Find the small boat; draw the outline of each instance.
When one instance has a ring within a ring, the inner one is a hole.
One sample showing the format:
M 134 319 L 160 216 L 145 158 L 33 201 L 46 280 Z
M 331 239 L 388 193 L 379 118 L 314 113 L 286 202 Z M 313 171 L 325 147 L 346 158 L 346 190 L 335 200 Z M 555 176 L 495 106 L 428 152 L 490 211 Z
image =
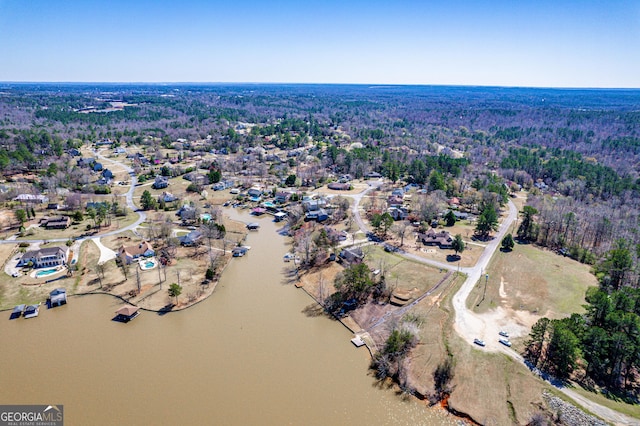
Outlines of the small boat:
M 256 230 L 261 226 L 257 223 L 253 222 L 247 224 L 247 229 L 252 230 Z
M 243 257 L 246 253 L 248 250 L 248 248 L 244 247 L 237 247 L 232 250 L 232 256 L 235 257 Z
M 37 304 L 39 305 L 30 305 L 26 307 L 23 314 L 25 319 L 33 318 L 38 316 L 39 312 L 39 306 L 41 305 Z

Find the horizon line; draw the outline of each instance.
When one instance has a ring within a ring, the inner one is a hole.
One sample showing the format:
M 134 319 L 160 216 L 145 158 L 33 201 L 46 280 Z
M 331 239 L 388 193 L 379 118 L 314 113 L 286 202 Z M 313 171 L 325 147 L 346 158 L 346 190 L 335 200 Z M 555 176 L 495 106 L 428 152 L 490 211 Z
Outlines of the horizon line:
M 217 82 L 213 81 L 166 81 L 162 82 L 144 81 L 8 81 L 0 81 L 0 85 L 6 85 L 10 84 L 21 85 L 37 84 L 52 85 L 80 85 L 84 84 L 107 85 L 146 85 L 153 86 L 208 85 L 215 86 L 228 85 L 232 86 L 253 85 L 257 86 L 262 85 L 267 85 L 276 86 L 280 85 L 301 86 L 366 86 L 372 88 L 381 88 L 390 87 L 394 88 L 409 87 L 461 87 L 484 88 L 515 89 L 541 89 L 564 90 L 640 90 L 640 86 L 620 86 L 616 87 L 600 86 L 545 86 L 470 84 L 432 84 L 410 83 L 357 83 L 301 82 L 227 82 L 221 81 Z

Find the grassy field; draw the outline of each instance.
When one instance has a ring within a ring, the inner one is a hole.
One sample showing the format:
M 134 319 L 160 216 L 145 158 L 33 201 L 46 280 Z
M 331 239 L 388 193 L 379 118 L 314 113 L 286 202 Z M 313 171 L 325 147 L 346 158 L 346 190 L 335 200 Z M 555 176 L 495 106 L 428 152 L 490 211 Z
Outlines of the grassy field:
M 612 409 L 640 420 L 640 405 L 636 404 L 628 404 L 620 400 L 611 399 L 599 393 L 591 392 L 578 386 L 573 389 L 574 391 L 601 405 Z
M 453 391 L 448 401 L 449 405 L 456 410 L 470 414 L 478 423 L 490 425 L 515 424 L 525 424 L 538 409 L 536 404 L 542 403 L 542 390 L 547 387 L 543 382 L 536 378 L 522 365 L 503 355 L 486 353 L 478 350 L 462 339 L 452 330 L 453 312 L 450 299 L 465 279 L 461 276 L 454 279 L 443 291 L 424 300 L 411 309 L 411 314 L 419 316 L 424 322 L 420 330 L 420 344 L 412 351 L 410 367 L 415 383 L 422 386 L 421 392 L 430 392 L 433 388 L 433 373 L 437 365 L 443 361 L 448 354 L 453 354 L 454 368 Z
M 393 253 L 385 252 L 382 247 L 375 245 L 370 245 L 363 248 L 365 255 L 365 261 L 371 269 L 379 269 L 385 273 L 388 284 L 404 290 L 413 290 L 420 295 L 432 287 L 444 277 L 445 272 L 435 268 L 409 260 L 403 258 Z
M 524 310 L 538 315 L 559 318 L 567 316 L 574 312 L 583 313 L 584 296 L 588 287 L 597 285 L 597 280 L 590 272 L 590 267 L 563 256 L 529 245 L 516 244 L 512 252 L 497 251 L 492 260 L 487 271 L 489 278 L 484 300 L 478 305 L 483 296 L 485 280 L 481 279 L 471 293 L 467 301 L 467 306 L 477 312 L 485 312 L 499 306 L 505 306 L 515 310 Z M 503 292 L 500 296 L 501 283 Z

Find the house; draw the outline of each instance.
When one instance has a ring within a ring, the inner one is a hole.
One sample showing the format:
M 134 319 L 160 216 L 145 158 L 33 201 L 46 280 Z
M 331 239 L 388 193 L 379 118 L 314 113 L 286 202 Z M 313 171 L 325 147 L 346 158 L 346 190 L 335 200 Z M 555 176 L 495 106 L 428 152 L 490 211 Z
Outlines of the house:
M 278 212 L 274 214 L 274 220 L 275 222 L 279 222 L 283 220 L 287 217 L 287 213 L 283 212 Z
M 71 218 L 67 216 L 57 216 L 59 217 L 44 218 L 40 220 L 40 226 L 46 229 L 65 229 L 69 227 L 71 223 Z
M 67 303 L 67 298 L 66 289 L 62 288 L 57 288 L 50 292 L 49 301 L 49 306 L 59 306 Z
M 325 208 L 327 205 L 327 200 L 324 198 L 319 198 L 317 199 L 307 199 L 303 200 L 302 205 L 303 209 L 306 211 L 314 211 Z
M 402 196 L 390 195 L 387 200 L 387 202 L 390 207 L 395 206 L 402 206 L 404 201 L 404 199 Z
M 365 178 L 370 179 L 378 179 L 382 177 L 383 176 L 379 173 L 375 172 L 370 172 L 365 175 Z
M 250 197 L 260 197 L 263 195 L 263 191 L 257 188 L 252 188 L 247 191 L 247 195 Z
M 63 265 L 66 263 L 67 254 L 67 250 L 60 247 L 51 247 L 38 250 L 34 250 L 25 252 L 17 264 L 18 267 L 26 266 L 32 264 L 34 268 L 38 268 L 53 267 Z
M 397 188 L 393 190 L 391 194 L 393 196 L 399 197 L 403 197 L 405 192 L 404 189 L 400 188 Z
M 18 196 L 14 198 L 14 201 L 18 201 L 23 203 L 36 204 L 43 204 L 48 203 L 49 199 L 45 196 L 43 195 L 25 194 L 19 194 Z
M 328 188 L 334 190 L 349 190 L 351 189 L 351 185 L 347 182 L 343 183 L 337 182 L 332 182 L 327 185 Z
M 102 172 L 102 176 L 106 179 L 108 179 L 110 180 L 114 178 L 114 176 L 112 172 L 108 169 L 104 169 Z
M 126 148 L 122 147 L 116 147 L 114 151 L 115 154 L 122 154 L 126 153 Z
M 283 191 L 279 191 L 281 192 L 277 192 L 274 198 L 274 202 L 278 204 L 283 204 L 289 201 L 290 197 L 291 197 L 291 193 Z
M 167 192 L 163 192 L 159 199 L 166 203 L 176 201 L 178 198 L 172 194 Z
M 429 229 L 426 233 L 422 233 L 418 234 L 418 238 L 423 244 L 431 246 L 435 246 L 436 245 L 443 249 L 446 248 L 451 248 L 453 242 L 453 238 L 448 232 L 444 230 L 437 232 L 433 229 Z
M 137 245 L 127 246 L 122 245 L 118 250 L 118 254 L 120 258 L 124 263 L 129 264 L 134 260 L 143 257 L 150 257 L 155 255 L 153 248 L 150 243 L 145 241 L 138 244 Z
M 95 161 L 95 159 L 93 158 L 79 158 L 81 159 L 77 159 L 77 166 L 83 168 L 90 167 Z
M 86 204 L 86 208 L 87 210 L 91 208 L 98 210 L 101 208 L 107 208 L 109 207 L 108 202 L 89 202 Z
M 212 187 L 213 190 L 216 191 L 223 190 L 225 189 L 225 185 L 221 182 L 216 182 Z
M 160 189 L 168 187 L 169 183 L 168 178 L 164 176 L 156 176 L 154 182 L 152 186 L 155 189 Z
M 96 146 L 101 146 L 112 145 L 114 142 L 108 139 L 104 139 L 95 143 Z
M 403 208 L 395 207 L 391 207 L 387 209 L 388 213 L 392 216 L 394 220 L 398 221 L 399 220 L 404 220 L 408 216 L 408 212 Z
M 360 247 L 351 248 L 345 249 L 341 251 L 339 256 L 344 260 L 350 263 L 361 263 L 364 258 L 364 253 Z
M 73 157 L 76 157 L 81 155 L 80 151 L 78 149 L 72 148 L 67 151 L 67 153 Z
M 183 174 L 183 178 L 187 180 L 196 184 L 201 185 L 208 183 L 208 177 L 202 174 L 194 172 L 191 172 L 184 175 Z
M 305 214 L 305 221 L 316 220 L 314 221 L 320 222 L 324 221 L 328 219 L 328 213 L 323 208 L 315 210 L 311 210 L 306 213 Z
M 50 203 L 47 205 L 47 209 L 50 210 L 58 210 L 60 207 L 61 206 L 57 203 Z
M 180 217 L 183 221 L 195 220 L 196 218 L 196 211 L 195 207 L 188 205 L 183 205 L 176 213 L 176 215 Z
M 181 245 L 189 247 L 197 245 L 202 239 L 203 235 L 200 231 L 196 230 L 192 230 L 189 234 L 182 236 L 178 238 Z

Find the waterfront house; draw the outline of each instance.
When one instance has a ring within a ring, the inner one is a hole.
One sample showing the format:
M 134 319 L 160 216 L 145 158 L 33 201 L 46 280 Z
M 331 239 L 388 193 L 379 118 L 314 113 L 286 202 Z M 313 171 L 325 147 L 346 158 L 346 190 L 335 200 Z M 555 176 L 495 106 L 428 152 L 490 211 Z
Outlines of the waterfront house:
M 66 289 L 62 288 L 57 288 L 50 292 L 49 301 L 49 306 L 59 306 L 67 303 L 67 298 Z
M 17 265 L 19 267 L 26 266 L 30 264 L 35 268 L 39 268 L 54 267 L 66 264 L 67 250 L 60 247 L 50 247 L 37 250 L 28 251 L 24 253 Z
M 155 255 L 155 251 L 149 242 L 144 241 L 136 245 L 128 246 L 121 245 L 118 251 L 118 255 L 123 263 L 129 264 L 136 259 L 143 257 L 150 257 Z
M 327 220 L 329 216 L 326 210 L 325 210 L 321 208 L 316 210 L 311 210 L 305 213 L 305 221 L 309 221 L 314 220 L 318 222 L 321 222 Z

